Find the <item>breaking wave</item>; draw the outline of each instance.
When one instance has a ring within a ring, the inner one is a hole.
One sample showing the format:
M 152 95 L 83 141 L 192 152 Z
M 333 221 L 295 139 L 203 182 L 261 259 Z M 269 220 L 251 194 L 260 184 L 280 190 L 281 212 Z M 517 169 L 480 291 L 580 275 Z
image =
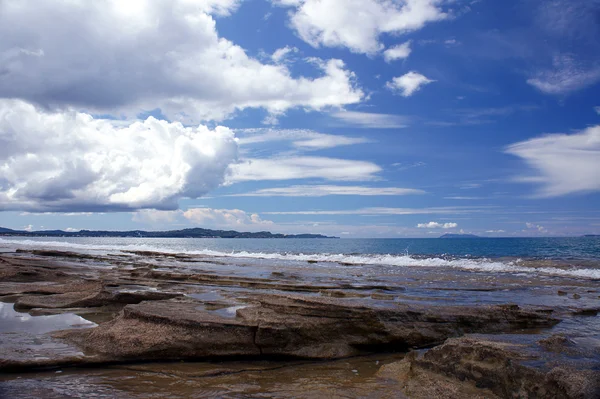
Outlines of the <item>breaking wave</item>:
M 421 257 L 408 255 L 376 254 L 331 254 L 327 253 L 305 254 L 301 253 L 259 252 L 238 251 L 228 252 L 207 249 L 193 250 L 188 248 L 172 246 L 158 246 L 142 244 L 113 245 L 95 244 L 85 244 L 69 242 L 4 239 L 0 238 L 0 248 L 18 249 L 16 248 L 55 249 L 67 251 L 72 251 L 102 255 L 115 253 L 133 255 L 137 252 L 153 252 L 163 254 L 182 254 L 196 256 L 243 259 L 260 259 L 276 261 L 301 262 L 309 262 L 319 264 L 343 266 L 370 266 L 401 267 L 450 268 L 476 272 L 499 273 L 521 273 L 578 278 L 600 279 L 600 269 L 570 266 L 566 267 L 534 267 L 520 265 L 520 260 L 508 261 L 499 261 L 486 258 L 465 258 Z

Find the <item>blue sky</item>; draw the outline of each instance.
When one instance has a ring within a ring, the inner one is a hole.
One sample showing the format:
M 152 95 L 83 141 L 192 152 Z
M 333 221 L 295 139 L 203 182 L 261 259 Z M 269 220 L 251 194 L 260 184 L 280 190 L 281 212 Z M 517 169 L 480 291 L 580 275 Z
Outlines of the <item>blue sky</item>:
M 0 226 L 18 229 L 57 229 L 160 230 L 197 227 L 292 233 L 309 232 L 348 237 L 430 237 L 459 232 L 493 236 L 555 236 L 600 233 L 600 0 L 509 1 L 413 0 L 201 0 L 100 2 L 9 0 L 0 4 L 0 36 L 9 38 L 0 47 Z

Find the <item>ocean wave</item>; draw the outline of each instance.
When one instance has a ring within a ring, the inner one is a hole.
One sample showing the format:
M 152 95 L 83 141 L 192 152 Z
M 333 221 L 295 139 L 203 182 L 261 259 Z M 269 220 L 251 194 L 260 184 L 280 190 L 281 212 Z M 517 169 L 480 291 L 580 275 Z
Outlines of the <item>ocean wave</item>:
M 153 252 L 165 254 L 181 254 L 225 258 L 248 259 L 261 259 L 277 261 L 306 262 L 360 267 L 366 266 L 441 268 L 450 268 L 475 272 L 498 273 L 522 273 L 579 278 L 600 279 L 600 269 L 570 267 L 566 268 L 552 267 L 535 267 L 519 265 L 519 260 L 505 262 L 482 258 L 454 258 L 430 257 L 419 257 L 407 255 L 377 254 L 335 254 L 321 253 L 313 254 L 293 253 L 233 251 L 229 252 L 207 249 L 195 250 L 179 247 L 166 247 L 143 244 L 112 245 L 94 244 L 88 244 L 54 241 L 20 240 L 0 239 L 0 247 L 17 248 L 28 247 L 62 249 L 68 251 L 79 251 L 98 254 L 124 253 L 132 256 L 136 252 Z

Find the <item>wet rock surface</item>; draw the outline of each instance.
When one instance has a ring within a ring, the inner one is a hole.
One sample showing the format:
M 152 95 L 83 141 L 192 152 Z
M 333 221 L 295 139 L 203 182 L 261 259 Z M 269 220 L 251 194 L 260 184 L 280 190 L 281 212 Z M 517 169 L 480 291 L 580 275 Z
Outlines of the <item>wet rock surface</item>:
M 521 398 L 571 398 L 592 399 L 600 397 L 600 371 L 594 366 L 587 368 L 580 363 L 578 369 L 567 362 L 558 362 L 554 359 L 544 359 L 525 345 L 502 341 L 501 339 L 489 340 L 484 337 L 462 337 L 447 340 L 444 344 L 434 348 L 420 355 L 414 352 L 401 361 L 384 366 L 378 373 L 379 377 L 397 380 L 410 397 L 420 398 L 431 397 L 433 392 L 437 392 L 436 397 L 445 398 L 457 398 L 469 392 L 475 394 L 475 389 L 479 390 L 480 397 Z
M 296 367 L 296 361 L 327 361 L 319 367 L 333 372 L 340 359 L 367 356 L 374 353 L 410 353 L 405 359 L 369 366 L 369 382 L 379 397 L 429 397 L 452 398 L 540 397 L 591 398 L 600 397 L 597 383 L 600 357 L 597 282 L 564 278 L 494 276 L 473 278 L 456 272 L 409 270 L 395 276 L 365 276 L 359 268 L 341 265 L 349 270 L 328 270 L 313 263 L 277 270 L 262 270 L 260 264 L 242 259 L 232 264 L 212 257 L 137 252 L 97 255 L 72 252 L 30 250 L 0 254 L 0 300 L 2 321 L 8 328 L 0 330 L 0 371 L 18 373 L 69 367 L 69 385 L 76 376 L 95 387 L 106 383 L 105 377 L 92 377 L 93 372 L 80 373 L 78 367 L 108 370 L 116 364 L 126 368 L 143 361 L 158 365 L 152 372 L 160 373 L 159 362 L 235 360 L 233 364 L 270 362 L 267 368 Z M 339 391 L 332 380 L 314 392 L 337 392 L 346 397 L 369 397 L 362 389 Z M 39 331 L 21 331 L 14 327 L 26 319 L 41 326 Z M 0 381 L 0 389 L 19 390 L 13 376 Z M 208 366 L 203 377 L 217 378 L 222 369 Z M 151 371 L 131 371 L 131 378 L 142 378 Z M 169 376 L 190 385 L 190 375 Z M 105 397 L 119 397 L 117 388 Z M 239 374 L 259 372 L 253 367 Z M 49 397 L 55 394 L 36 386 Z M 348 360 L 349 364 L 361 364 L 359 360 Z
M 298 296 L 263 295 L 252 298 L 248 306 L 236 310 L 236 318 L 227 318 L 199 308 L 201 304 L 191 300 L 149 302 L 126 306 L 119 317 L 92 330 L 67 332 L 57 335 L 77 344 L 87 350 L 117 360 L 130 358 L 139 360 L 197 358 L 227 356 L 281 356 L 312 359 L 332 359 L 374 352 L 401 350 L 431 346 L 467 332 L 506 332 L 522 328 L 550 327 L 559 321 L 544 314 L 522 310 L 517 307 L 495 306 L 476 309 L 459 307 L 422 308 L 398 305 L 390 309 L 363 306 L 329 298 L 306 298 Z

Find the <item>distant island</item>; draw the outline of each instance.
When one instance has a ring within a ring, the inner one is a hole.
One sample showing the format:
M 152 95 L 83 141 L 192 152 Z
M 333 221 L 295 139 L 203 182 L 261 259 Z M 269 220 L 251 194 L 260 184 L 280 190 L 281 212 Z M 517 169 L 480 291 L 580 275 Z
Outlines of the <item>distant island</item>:
M 141 230 L 127 231 L 100 231 L 84 230 L 73 232 L 58 230 L 34 231 L 26 231 L 14 230 L 0 227 L 0 236 L 16 236 L 39 237 L 116 237 L 121 238 L 125 237 L 146 238 L 339 238 L 337 237 L 330 237 L 318 234 L 298 234 L 294 235 L 282 234 L 274 234 L 270 232 L 244 232 L 206 229 L 202 228 L 192 228 L 179 230 L 165 231 L 145 231 Z
M 438 238 L 480 238 L 479 236 L 471 234 L 454 234 L 448 233 L 450 234 L 445 234 Z

